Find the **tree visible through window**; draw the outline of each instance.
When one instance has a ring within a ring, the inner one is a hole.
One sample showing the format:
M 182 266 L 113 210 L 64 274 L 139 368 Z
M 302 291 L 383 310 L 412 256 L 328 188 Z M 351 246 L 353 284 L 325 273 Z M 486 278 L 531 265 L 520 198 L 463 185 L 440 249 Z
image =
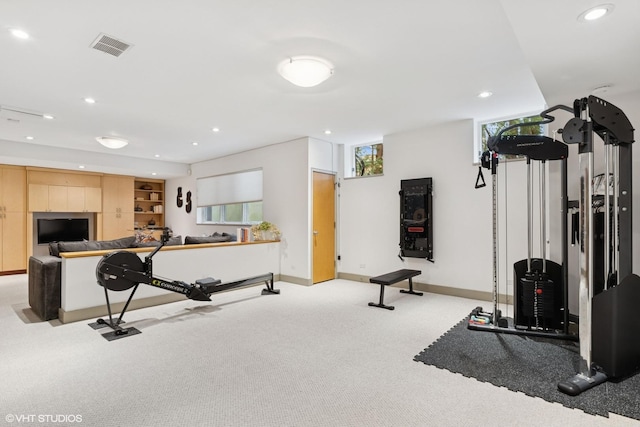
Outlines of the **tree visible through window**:
M 354 176 L 362 176 L 379 175 L 383 174 L 383 144 L 381 143 L 376 144 L 366 145 L 354 147 L 354 164 L 353 166 Z

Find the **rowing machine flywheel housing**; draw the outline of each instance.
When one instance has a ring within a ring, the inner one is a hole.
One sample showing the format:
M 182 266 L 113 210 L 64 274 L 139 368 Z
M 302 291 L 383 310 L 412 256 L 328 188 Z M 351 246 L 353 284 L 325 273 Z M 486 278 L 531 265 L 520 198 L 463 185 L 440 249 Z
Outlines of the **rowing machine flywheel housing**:
M 132 288 L 138 283 L 126 277 L 126 269 L 140 273 L 144 273 L 144 263 L 135 253 L 126 251 L 118 251 L 105 255 L 96 267 L 96 277 L 99 284 L 109 290 L 116 291 L 123 291 Z

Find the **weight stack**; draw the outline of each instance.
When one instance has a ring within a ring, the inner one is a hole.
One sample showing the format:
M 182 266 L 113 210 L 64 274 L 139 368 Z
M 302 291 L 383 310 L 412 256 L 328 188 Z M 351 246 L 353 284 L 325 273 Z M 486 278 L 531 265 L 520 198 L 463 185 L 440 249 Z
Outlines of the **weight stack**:
M 607 289 L 593 297 L 592 304 L 592 361 L 602 368 L 609 377 L 621 379 L 631 375 L 640 370 L 640 329 L 637 324 L 640 301 L 640 277 L 634 274 L 630 274 L 619 285 Z
M 542 273 L 542 259 L 534 258 L 531 261 L 531 271 L 527 270 L 527 259 L 519 261 L 514 264 L 514 282 L 515 286 L 514 309 L 514 323 L 517 328 L 545 330 L 563 330 L 563 283 L 562 266 L 552 261 L 546 260 L 546 273 Z

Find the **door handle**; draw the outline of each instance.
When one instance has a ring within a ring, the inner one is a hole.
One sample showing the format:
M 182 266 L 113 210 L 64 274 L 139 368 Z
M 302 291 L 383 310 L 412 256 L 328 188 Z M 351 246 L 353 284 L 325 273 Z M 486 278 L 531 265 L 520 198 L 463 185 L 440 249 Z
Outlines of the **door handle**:
M 316 230 L 314 230 L 313 233 L 314 235 L 318 235 L 318 231 Z

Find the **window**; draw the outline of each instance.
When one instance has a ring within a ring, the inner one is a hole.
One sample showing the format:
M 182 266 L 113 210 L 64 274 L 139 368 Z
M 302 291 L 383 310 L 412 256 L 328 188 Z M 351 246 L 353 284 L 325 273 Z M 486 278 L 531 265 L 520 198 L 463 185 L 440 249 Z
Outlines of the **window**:
M 253 202 L 219 205 L 202 207 L 198 207 L 197 212 L 197 224 L 249 224 L 260 223 L 262 220 L 262 201 L 258 202 Z
M 477 133 L 474 144 L 474 163 L 478 163 L 482 152 L 487 151 L 487 145 L 488 137 L 496 135 L 503 129 L 512 125 L 519 123 L 529 123 L 541 121 L 543 118 L 537 115 L 522 115 L 515 117 L 498 120 L 486 121 L 477 123 Z M 546 132 L 545 125 L 539 124 L 534 124 L 526 126 L 518 127 L 505 132 L 504 135 L 544 135 Z M 525 156 L 510 155 L 500 156 L 501 159 L 511 160 L 514 159 L 521 159 Z
M 253 170 L 198 179 L 196 188 L 197 192 L 197 224 L 254 224 L 262 221 L 262 169 Z
M 374 144 L 363 145 L 353 147 L 351 167 L 351 176 L 355 177 L 381 175 L 383 174 L 383 143 L 376 143 Z

